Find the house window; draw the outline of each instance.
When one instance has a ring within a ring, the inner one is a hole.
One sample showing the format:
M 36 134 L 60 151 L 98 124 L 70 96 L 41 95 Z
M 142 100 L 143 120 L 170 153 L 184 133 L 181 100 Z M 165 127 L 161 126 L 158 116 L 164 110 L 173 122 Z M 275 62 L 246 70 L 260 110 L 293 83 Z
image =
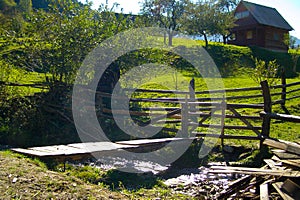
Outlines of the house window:
M 253 31 L 247 31 L 246 34 L 246 39 L 253 39 Z
M 248 12 L 250 11 L 241 11 L 243 12 L 239 12 L 235 14 L 235 17 L 238 19 L 240 19 L 248 17 L 250 13 Z

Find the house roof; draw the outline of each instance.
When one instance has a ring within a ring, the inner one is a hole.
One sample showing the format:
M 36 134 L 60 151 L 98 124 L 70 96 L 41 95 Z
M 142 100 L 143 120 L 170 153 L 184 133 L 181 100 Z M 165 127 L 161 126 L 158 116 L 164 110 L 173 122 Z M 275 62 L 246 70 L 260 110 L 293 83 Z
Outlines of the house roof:
M 291 31 L 292 30 L 294 30 L 288 23 L 280 14 L 275 8 L 273 8 L 257 4 L 245 1 L 241 1 L 241 5 L 242 3 L 246 8 L 253 16 L 257 21 L 259 24 L 276 27 L 279 28 Z

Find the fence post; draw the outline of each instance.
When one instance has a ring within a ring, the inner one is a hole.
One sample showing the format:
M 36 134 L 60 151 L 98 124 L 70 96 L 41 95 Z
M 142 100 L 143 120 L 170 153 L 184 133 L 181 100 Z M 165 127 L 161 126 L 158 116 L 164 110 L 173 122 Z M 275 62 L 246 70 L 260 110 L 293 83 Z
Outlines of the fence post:
M 221 110 L 222 114 L 221 121 L 221 128 L 222 126 L 221 131 L 221 145 L 223 149 L 224 147 L 224 134 L 225 128 L 224 130 L 225 123 L 226 107 L 226 102 L 224 97 L 223 95 L 223 99 L 221 103 Z
M 272 111 L 272 104 L 270 92 L 269 86 L 267 81 L 263 81 L 259 84 L 261 84 L 263 96 L 264 102 L 264 111 L 266 114 L 265 116 L 264 114 L 262 126 L 262 131 L 260 143 L 260 147 L 261 149 L 264 138 L 268 138 L 270 133 L 270 126 L 271 120 L 270 115 L 267 114 L 273 112 Z
M 190 100 L 191 102 L 195 102 L 195 79 L 193 78 L 190 82 L 189 86 L 189 90 Z M 192 110 L 195 110 L 193 109 L 192 108 L 195 108 L 195 105 L 191 105 L 191 111 Z
M 187 115 L 189 115 L 188 111 L 189 113 L 189 108 L 188 103 L 187 96 L 186 96 L 185 100 L 186 101 L 181 103 L 181 112 L 182 116 L 181 123 L 181 133 L 180 137 L 186 138 L 184 137 L 189 137 L 188 130 L 189 116 Z
M 290 114 L 285 105 L 286 101 L 286 77 L 284 68 L 282 68 L 281 75 L 282 92 L 281 98 L 282 102 L 281 103 L 281 107 L 285 113 L 286 114 Z

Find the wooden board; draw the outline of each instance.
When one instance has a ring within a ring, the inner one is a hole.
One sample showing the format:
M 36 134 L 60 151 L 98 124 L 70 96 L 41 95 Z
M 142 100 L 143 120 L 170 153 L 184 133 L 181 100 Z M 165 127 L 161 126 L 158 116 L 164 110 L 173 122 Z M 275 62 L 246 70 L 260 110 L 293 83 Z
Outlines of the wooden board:
M 300 160 L 298 159 L 284 159 L 284 160 L 277 157 L 278 156 L 273 156 L 272 159 L 283 163 L 290 166 L 300 168 Z
M 286 167 L 282 167 L 282 163 L 280 161 L 276 162 L 274 160 L 270 159 L 264 159 L 264 162 L 272 169 L 278 170 L 282 170 L 286 169 Z
M 34 147 L 26 149 L 18 148 L 16 148 L 10 149 L 14 152 L 25 154 L 30 156 L 45 157 L 50 157 L 67 156 L 83 154 L 89 154 L 97 152 L 105 152 L 116 151 L 122 149 L 134 148 L 137 146 L 129 145 L 131 146 L 127 145 L 116 144 L 109 142 L 92 142 L 88 143 L 80 143 L 65 145 L 58 145 L 39 147 Z
M 213 166 L 209 169 L 212 169 L 208 172 L 213 173 L 217 173 L 215 174 L 224 173 L 242 174 L 257 175 L 262 176 L 266 175 L 284 177 L 300 177 L 300 171 L 284 170 L 275 170 L 269 169 L 253 168 L 235 167 L 227 167 L 217 166 Z
M 287 152 L 295 154 L 300 155 L 300 145 L 299 145 L 296 143 L 289 142 L 287 141 L 279 140 L 269 139 L 265 139 L 263 143 L 264 144 L 269 146 L 272 147 L 284 150 Z
M 300 161 L 300 155 L 289 153 L 284 150 L 278 149 L 273 149 L 272 152 L 274 154 L 281 159 L 299 159 Z
M 170 138 L 152 139 L 141 139 L 137 140 L 123 141 L 116 142 L 116 144 L 127 145 L 144 146 L 160 144 L 164 143 L 173 142 L 181 142 L 191 140 L 195 140 L 196 138 L 197 137 L 193 137 L 189 138 Z
M 260 200 L 269 200 L 269 197 L 268 184 L 261 184 L 260 187 Z

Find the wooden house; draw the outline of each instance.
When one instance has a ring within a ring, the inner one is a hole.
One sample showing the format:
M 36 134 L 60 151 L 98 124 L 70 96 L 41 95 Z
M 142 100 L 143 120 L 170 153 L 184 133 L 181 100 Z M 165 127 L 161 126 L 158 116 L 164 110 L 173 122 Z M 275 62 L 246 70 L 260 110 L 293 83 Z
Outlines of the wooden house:
M 236 18 L 236 25 L 231 31 L 231 38 L 227 43 L 243 46 L 257 46 L 272 50 L 279 51 L 288 51 L 288 46 L 284 42 L 285 35 L 290 33 L 288 32 L 294 29 L 289 24 L 280 14 L 275 8 L 268 7 L 245 1 L 241 1 L 237 7 L 234 14 Z

